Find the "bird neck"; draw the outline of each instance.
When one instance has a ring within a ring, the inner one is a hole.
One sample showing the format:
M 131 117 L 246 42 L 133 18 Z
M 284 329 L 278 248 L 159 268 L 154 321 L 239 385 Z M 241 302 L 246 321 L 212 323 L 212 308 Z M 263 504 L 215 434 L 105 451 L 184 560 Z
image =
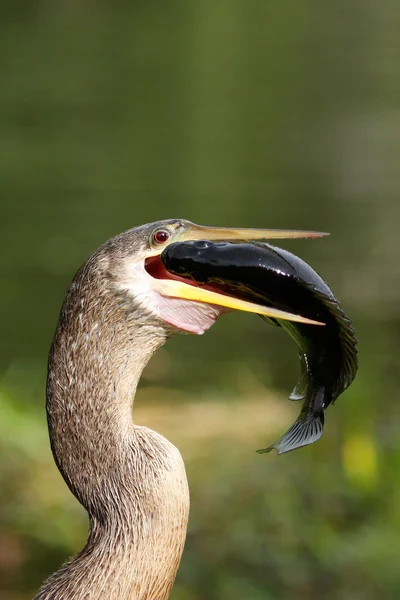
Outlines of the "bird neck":
M 63 308 L 50 355 L 47 391 L 47 410 L 51 445 L 56 463 L 70 489 L 89 513 L 90 529 L 86 545 L 78 555 L 47 580 L 36 600 L 73 600 L 106 598 L 110 600 L 163 600 L 169 597 L 185 542 L 189 505 L 189 499 L 185 469 L 180 453 L 170 442 L 152 430 L 134 425 L 132 418 L 133 397 L 143 368 L 156 349 L 165 342 L 166 332 L 126 308 L 123 298 L 102 296 L 102 290 L 90 294 L 79 281 L 70 290 Z

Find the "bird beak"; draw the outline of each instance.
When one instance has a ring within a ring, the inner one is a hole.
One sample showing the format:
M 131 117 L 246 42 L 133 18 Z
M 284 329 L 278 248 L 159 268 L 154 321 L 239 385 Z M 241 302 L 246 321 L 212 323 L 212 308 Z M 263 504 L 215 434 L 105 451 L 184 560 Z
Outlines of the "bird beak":
M 232 310 L 236 310 L 259 314 L 267 317 L 314 325 L 324 325 L 324 323 L 306 318 L 302 316 L 252 302 L 200 287 L 193 282 L 175 277 L 177 278 L 160 278 L 154 282 L 158 292 L 164 296 L 220 306 Z M 317 238 L 327 235 L 327 233 L 308 231 L 287 230 L 230 228 L 217 228 L 207 227 L 191 224 L 175 237 L 174 242 L 179 242 L 200 240 L 217 241 L 243 241 L 272 239 Z
M 328 233 L 311 231 L 274 229 L 240 228 L 208 227 L 191 224 L 182 231 L 178 234 L 174 241 L 193 241 L 198 240 L 221 241 L 251 241 L 260 240 L 283 239 L 318 238 L 329 235 Z

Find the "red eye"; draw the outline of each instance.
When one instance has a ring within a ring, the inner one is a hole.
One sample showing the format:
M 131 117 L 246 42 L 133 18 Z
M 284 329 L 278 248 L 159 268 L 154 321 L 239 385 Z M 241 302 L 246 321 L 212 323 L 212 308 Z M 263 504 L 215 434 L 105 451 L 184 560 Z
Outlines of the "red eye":
M 169 238 L 170 236 L 169 232 L 168 232 L 164 230 L 160 230 L 155 233 L 153 237 L 154 242 L 158 244 L 162 244 L 166 242 Z

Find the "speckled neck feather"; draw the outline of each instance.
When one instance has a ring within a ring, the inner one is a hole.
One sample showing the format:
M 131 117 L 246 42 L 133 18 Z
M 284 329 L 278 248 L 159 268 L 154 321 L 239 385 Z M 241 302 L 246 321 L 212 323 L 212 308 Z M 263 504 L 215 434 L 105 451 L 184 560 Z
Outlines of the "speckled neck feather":
M 35 600 L 163 600 L 169 597 L 184 546 L 189 507 L 189 496 L 184 465 L 179 452 L 170 442 L 152 430 L 134 425 L 131 414 L 134 393 L 143 368 L 157 348 L 163 344 L 168 334 L 165 328 L 136 310 L 125 292 L 116 290 L 106 256 L 100 255 L 89 261 L 78 273 L 67 294 L 50 354 L 47 393 L 47 410 L 51 444 L 55 460 L 69 488 L 90 514 L 90 530 L 88 540 L 83 550 L 46 581 Z

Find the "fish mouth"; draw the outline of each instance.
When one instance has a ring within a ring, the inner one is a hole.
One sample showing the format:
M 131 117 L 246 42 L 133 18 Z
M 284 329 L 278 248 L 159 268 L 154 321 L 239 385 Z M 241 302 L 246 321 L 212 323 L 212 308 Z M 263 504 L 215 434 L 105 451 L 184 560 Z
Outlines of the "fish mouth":
M 210 283 L 200 283 L 189 276 L 182 277 L 168 271 L 163 262 L 162 252 L 145 259 L 144 267 L 147 274 L 151 276 L 153 289 L 166 298 L 172 298 L 200 303 L 222 308 L 221 312 L 238 311 L 250 312 L 271 318 L 312 325 L 324 325 L 324 323 L 293 313 L 260 303 L 260 298 L 248 292 L 241 294 L 239 280 L 234 288 L 222 281 Z M 298 237 L 318 237 L 323 234 L 310 235 L 314 232 L 304 232 L 304 235 Z M 210 239 L 221 239 L 210 235 L 204 239 L 205 244 Z M 190 237 L 186 233 L 184 241 L 192 241 Z M 193 240 L 201 240 L 197 232 Z M 179 241 L 174 244 L 181 245 Z M 244 230 L 248 232 L 253 230 Z

